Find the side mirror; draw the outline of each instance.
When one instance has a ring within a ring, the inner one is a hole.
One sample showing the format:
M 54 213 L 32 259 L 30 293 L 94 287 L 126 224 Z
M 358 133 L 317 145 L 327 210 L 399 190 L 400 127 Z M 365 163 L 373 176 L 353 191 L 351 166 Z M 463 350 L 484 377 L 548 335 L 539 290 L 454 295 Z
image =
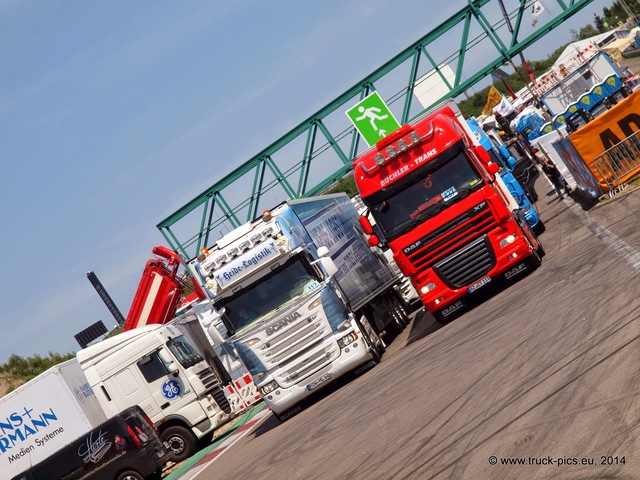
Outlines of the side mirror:
M 167 365 L 173 363 L 173 359 L 169 353 L 164 349 L 160 349 L 158 353 L 162 361 Z
M 373 233 L 373 228 L 369 220 L 366 216 L 360 216 L 359 219 L 359 223 L 363 231 L 366 235 L 372 235 Z
M 493 162 L 486 165 L 486 168 L 488 172 L 491 176 L 495 176 L 498 172 L 500 168 L 500 167 L 497 163 L 493 163 Z
M 169 373 L 175 377 L 177 377 L 179 372 L 179 368 L 178 367 L 169 353 L 165 349 L 161 349 L 158 354 L 161 359 L 166 365 Z
M 517 162 L 515 158 L 513 156 L 509 156 L 507 160 L 506 161 L 509 168 L 512 169 L 514 168 Z
M 329 251 L 328 247 L 324 246 L 320 246 L 317 251 L 317 255 L 319 258 L 328 257 L 329 253 Z
M 368 244 L 373 247 L 380 245 L 380 241 L 377 235 L 370 235 L 368 239 Z
M 474 148 L 475 153 L 483 164 L 487 165 L 491 162 L 491 158 L 489 154 L 484 148 L 484 147 L 479 146 Z
M 208 328 L 207 327 L 207 331 L 210 337 L 214 344 L 215 345 L 221 345 L 224 343 L 224 339 L 222 335 L 218 329 L 214 324 L 210 324 Z
M 333 260 L 329 257 L 325 256 L 319 259 L 319 261 L 329 277 L 333 277 L 338 271 L 338 269 Z

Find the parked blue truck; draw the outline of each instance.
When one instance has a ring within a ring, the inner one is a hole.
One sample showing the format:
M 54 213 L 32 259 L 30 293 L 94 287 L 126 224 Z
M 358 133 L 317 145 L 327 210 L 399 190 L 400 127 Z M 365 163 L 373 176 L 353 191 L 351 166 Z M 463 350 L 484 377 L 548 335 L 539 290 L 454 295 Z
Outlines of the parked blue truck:
M 526 194 L 522 186 L 515 177 L 513 173 L 513 168 L 517 162 L 504 145 L 495 145 L 485 133 L 475 118 L 471 117 L 466 121 L 477 139 L 479 143 L 489 154 L 492 160 L 500 166 L 499 174 L 512 195 L 517 202 L 520 210 L 527 222 L 534 232 L 540 233 L 544 230 L 544 226 L 530 198 Z

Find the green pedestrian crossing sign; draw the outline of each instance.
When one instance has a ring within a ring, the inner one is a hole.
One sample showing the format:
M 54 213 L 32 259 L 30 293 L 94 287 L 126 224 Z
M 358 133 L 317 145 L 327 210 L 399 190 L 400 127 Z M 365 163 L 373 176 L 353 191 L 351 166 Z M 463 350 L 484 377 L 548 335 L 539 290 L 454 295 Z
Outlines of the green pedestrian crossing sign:
M 398 129 L 400 125 L 378 93 L 379 92 L 375 91 L 346 112 L 347 115 L 355 127 L 365 140 L 369 146 L 372 146 L 381 139 Z

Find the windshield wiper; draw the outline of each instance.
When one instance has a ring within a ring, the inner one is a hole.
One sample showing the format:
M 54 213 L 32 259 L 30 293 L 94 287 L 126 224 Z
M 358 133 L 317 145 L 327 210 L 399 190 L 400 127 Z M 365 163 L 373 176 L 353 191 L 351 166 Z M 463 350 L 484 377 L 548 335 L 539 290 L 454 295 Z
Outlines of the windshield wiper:
M 441 202 L 430 206 L 417 214 L 415 218 L 416 221 L 421 221 L 436 215 L 445 209 L 450 205 L 445 202 Z
M 410 230 L 419 222 L 418 219 L 414 218 L 409 218 L 403 222 L 394 229 L 395 231 L 393 235 L 398 236 L 403 234 Z
M 475 189 L 470 186 L 466 186 L 468 187 L 462 187 L 458 192 L 457 198 L 460 199 L 464 198 L 471 194 Z

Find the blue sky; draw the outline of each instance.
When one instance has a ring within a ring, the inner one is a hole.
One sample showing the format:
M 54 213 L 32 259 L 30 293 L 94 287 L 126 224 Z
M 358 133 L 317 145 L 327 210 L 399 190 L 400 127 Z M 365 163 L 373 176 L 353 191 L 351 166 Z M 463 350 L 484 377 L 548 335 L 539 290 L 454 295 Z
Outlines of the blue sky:
M 0 0 L 0 127 L 2 132 L 0 185 L 1 231 L 0 242 L 7 266 L 0 278 L 0 324 L 3 329 L 0 364 L 13 353 L 23 356 L 78 350 L 73 334 L 101 319 L 108 327 L 116 323 L 85 276 L 94 270 L 125 317 L 152 247 L 166 243 L 154 225 L 294 127 L 453 14 L 454 7 L 435 8 L 432 0 L 302 2 L 298 1 L 181 2 L 169 1 L 112 2 Z M 529 59 L 541 59 L 569 37 L 554 32 L 525 53 Z M 596 0 L 568 23 L 567 30 L 589 24 L 612 1 Z

